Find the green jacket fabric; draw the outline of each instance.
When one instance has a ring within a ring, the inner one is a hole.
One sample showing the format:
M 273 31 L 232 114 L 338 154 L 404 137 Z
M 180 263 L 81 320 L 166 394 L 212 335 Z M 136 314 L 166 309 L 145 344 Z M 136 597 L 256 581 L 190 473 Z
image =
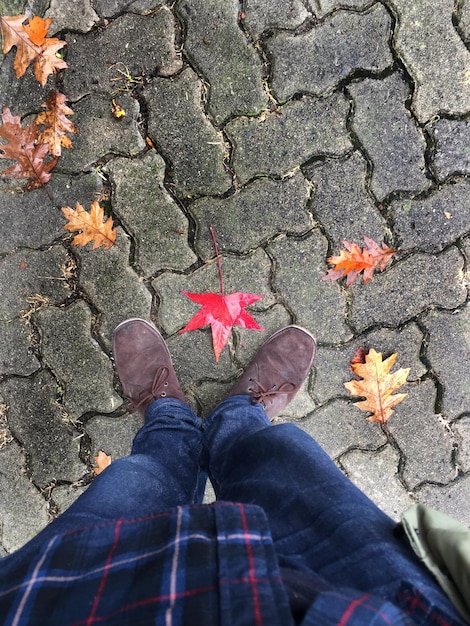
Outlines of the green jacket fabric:
M 423 504 L 416 504 L 409 508 L 402 516 L 401 520 L 406 534 L 415 553 L 435 576 L 443 589 L 466 620 L 470 621 L 470 530 L 465 526 L 456 520 Z

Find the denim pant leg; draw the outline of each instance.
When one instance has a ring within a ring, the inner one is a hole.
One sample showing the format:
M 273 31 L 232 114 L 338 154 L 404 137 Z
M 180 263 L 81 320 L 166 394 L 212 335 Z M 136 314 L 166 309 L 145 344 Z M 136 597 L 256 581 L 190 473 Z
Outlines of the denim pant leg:
M 201 439 L 201 421 L 189 406 L 175 399 L 168 398 L 154 401 L 147 410 L 144 424 L 135 436 L 130 456 L 116 460 L 93 480 L 85 492 L 61 515 L 44 529 L 32 540 L 43 542 L 54 534 L 82 526 L 86 526 L 121 518 L 133 518 L 151 515 L 168 510 L 174 507 L 202 501 L 207 475 L 200 470 L 199 459 L 202 446 Z
M 341 472 L 330 458 L 309 435 L 292 424 L 271 425 L 261 406 L 251 404 L 248 396 L 234 396 L 221 404 L 206 420 L 203 425 L 209 475 L 218 499 L 258 504 L 267 514 L 280 565 L 315 573 L 336 587 L 349 587 L 393 600 L 401 580 L 407 580 L 423 591 L 429 599 L 457 618 L 457 613 L 434 578 L 418 560 L 408 545 L 394 535 L 395 522 L 385 514 Z

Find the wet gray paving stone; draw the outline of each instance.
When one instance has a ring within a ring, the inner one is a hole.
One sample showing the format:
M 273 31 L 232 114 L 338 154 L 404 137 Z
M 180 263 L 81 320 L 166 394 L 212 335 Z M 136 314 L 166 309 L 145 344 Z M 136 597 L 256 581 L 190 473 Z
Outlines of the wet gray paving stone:
M 41 105 L 47 98 L 47 93 L 55 88 L 54 79 L 51 74 L 48 79 L 44 90 L 35 78 L 32 66 L 30 66 L 23 77 L 19 80 L 16 79 L 15 72 L 13 66 L 15 55 L 16 47 L 6 55 L 0 68 L 0 103 L 1 107 L 8 106 L 14 115 L 19 115 L 23 116 L 33 111 L 38 112 L 41 110 Z
M 456 120 L 439 119 L 431 128 L 436 144 L 435 154 L 433 162 L 433 168 L 437 173 L 438 177 L 442 180 L 454 174 L 470 174 L 470 121 Z
M 317 409 L 305 419 L 294 422 L 311 436 L 332 458 L 336 458 L 353 447 L 365 450 L 375 450 L 386 443 L 386 436 L 377 425 L 366 421 L 363 414 L 353 407 L 352 403 L 344 399 L 338 399 Z
M 14 374 L 27 376 L 40 368 L 40 363 L 32 351 L 31 343 L 31 330 L 23 319 L 18 317 L 5 321 L 0 321 L 0 375 L 9 375 Z
M 399 453 L 390 446 L 385 446 L 382 450 L 375 452 L 366 452 L 359 450 L 350 451 L 341 457 L 341 463 L 350 479 L 389 516 L 396 521 L 399 521 L 401 514 L 409 507 L 415 503 L 400 481 L 398 474 L 400 459 Z
M 161 157 L 153 151 L 149 151 L 143 158 L 133 160 L 120 158 L 111 161 L 103 170 L 109 173 L 113 186 L 113 209 L 136 241 L 135 261 L 148 277 L 161 269 L 184 270 L 198 260 L 188 245 L 188 220 L 181 210 L 164 187 L 165 163 Z
M 468 527 L 470 524 L 470 510 L 468 506 L 470 499 L 470 475 L 459 478 L 447 486 L 433 485 L 424 485 L 416 491 L 416 495 L 420 502 L 422 502 L 436 509 L 444 512 L 452 516 Z
M 64 29 L 75 31 L 82 33 L 89 32 L 98 21 L 99 23 L 99 17 L 91 5 L 91 0 L 82 0 L 79 2 L 69 2 L 69 0 L 51 0 L 50 5 L 44 16 L 46 18 L 52 18 L 52 23 L 48 32 L 48 37 Z
M 457 307 L 465 301 L 467 294 L 462 277 L 463 259 L 455 247 L 451 247 L 447 251 L 435 256 L 418 253 L 396 263 L 381 274 L 376 274 L 373 280 L 366 284 L 355 284 L 351 286 L 353 297 L 351 308 L 351 322 L 360 332 L 375 324 L 384 324 L 390 326 L 396 326 L 407 321 L 434 306 L 450 309 Z
M 304 6 L 301 0 L 290 0 L 287 2 L 284 0 L 246 0 L 244 4 L 244 10 L 240 15 L 241 22 L 253 38 L 257 39 L 265 30 L 276 28 L 289 29 L 294 29 L 299 26 L 311 15 Z
M 132 443 L 133 439 L 137 432 L 143 425 L 143 418 L 137 413 L 132 414 L 126 414 L 120 417 L 114 417 L 102 415 L 96 415 L 86 422 L 86 431 L 91 439 L 91 459 L 93 460 L 100 450 L 111 456 L 111 462 L 120 458 L 127 456 L 131 453 Z
M 192 293 L 220 293 L 219 276 L 216 260 L 214 259 L 188 275 L 181 275 L 165 272 L 151 282 L 159 299 L 158 317 L 159 325 L 168 335 L 172 335 L 185 326 L 200 307 L 200 306 L 182 294 L 182 290 Z M 262 249 L 258 249 L 252 255 L 240 257 L 221 255 L 221 263 L 226 294 L 240 291 L 254 294 L 263 295 L 261 299 L 247 308 L 256 319 L 256 311 L 263 311 L 274 304 L 275 300 L 270 288 L 271 261 L 266 253 Z
M 0 540 L 7 553 L 11 553 L 18 549 L 35 536 L 48 523 L 48 508 L 46 502 L 28 478 L 25 471 L 25 458 L 19 445 L 13 441 L 0 450 L 0 491 L 2 495 L 0 502 L 0 517 L 1 521 Z
M 312 2 L 315 14 L 319 17 L 323 17 L 337 9 L 344 9 L 348 8 L 358 10 L 363 10 L 370 7 L 376 1 L 374 0 L 315 0 Z
M 93 4 L 95 9 L 100 16 L 104 18 L 112 17 L 123 12 L 134 12 L 139 14 L 143 14 L 163 5 L 163 2 L 156 0 L 93 0 Z
M 307 207 L 311 189 L 309 184 L 299 171 L 295 176 L 278 181 L 267 179 L 258 179 L 234 194 L 224 199 L 212 198 L 204 198 L 197 200 L 188 207 L 197 223 L 196 246 L 198 254 L 206 260 L 214 256 L 214 246 L 209 227 L 213 226 L 220 252 L 247 252 L 282 232 L 301 234 L 312 228 L 313 221 Z
M 462 419 L 458 420 L 453 423 L 453 429 L 461 439 L 457 456 L 457 463 L 463 472 L 470 472 L 470 417 L 463 417 Z
M 356 151 L 349 158 L 339 161 L 334 159 L 315 163 L 305 168 L 303 172 L 314 185 L 311 208 L 314 217 L 321 223 L 329 237 L 336 252 L 338 248 L 343 247 L 342 240 L 354 241 L 360 245 L 364 245 L 363 236 L 367 235 L 379 243 L 383 240 L 387 229 L 387 225 L 367 190 L 367 163 L 360 153 Z
M 236 326 L 234 332 L 236 339 L 236 354 L 235 359 L 241 366 L 246 367 L 255 355 L 258 350 L 268 337 L 281 328 L 291 323 L 291 316 L 284 306 L 277 304 L 264 311 L 257 312 L 256 319 L 265 331 L 253 333 L 253 331 Z
M 397 27 L 394 36 L 394 46 L 415 83 L 415 90 L 413 96 L 412 107 L 420 122 L 425 122 L 442 112 L 453 114 L 466 114 L 470 109 L 470 81 L 466 80 L 466 74 L 470 65 L 470 53 L 452 23 L 455 5 L 454 0 L 437 0 L 431 3 L 426 0 L 387 0 L 387 4 L 393 8 L 398 17 Z
M 423 199 L 403 199 L 394 201 L 390 207 L 390 213 L 394 221 L 394 229 L 399 239 L 400 247 L 404 249 L 416 248 L 421 251 L 428 252 L 439 252 L 462 236 L 469 232 L 470 226 L 470 180 L 463 178 L 444 185 Z
M 426 368 L 420 359 L 420 353 L 424 335 L 413 321 L 398 330 L 382 329 L 376 330 L 356 338 L 345 346 L 334 348 L 319 346 L 314 366 L 315 374 L 314 378 L 313 393 L 321 404 L 335 397 L 348 396 L 348 392 L 343 384 L 353 378 L 350 367 L 350 363 L 358 348 L 362 348 L 368 351 L 373 348 L 385 358 L 394 353 L 399 353 L 393 370 L 403 367 L 411 369 L 408 378 L 409 382 L 415 380 L 426 374 Z
M 128 155 L 135 155 L 142 151 L 146 144 L 139 130 L 138 119 L 140 110 L 138 102 L 127 94 L 122 94 L 117 99 L 119 103 L 126 112 L 125 116 L 117 119 L 113 116 L 111 98 L 98 96 L 88 96 L 72 105 L 75 115 L 73 119 L 79 130 L 78 134 L 73 136 L 73 149 L 63 151 L 60 161 L 59 171 L 79 172 L 90 168 L 92 164 L 107 154 Z
M 354 72 L 360 70 L 379 72 L 392 65 L 393 60 L 389 46 L 391 19 L 389 14 L 381 4 L 376 4 L 366 14 L 340 10 L 305 34 L 294 36 L 288 33 L 279 33 L 266 43 L 273 60 L 272 86 L 276 96 L 284 101 L 299 92 L 317 95 L 326 94 Z
M 64 75 L 64 89 L 69 98 L 75 100 L 89 94 L 98 94 L 119 96 L 121 90 L 132 89 L 137 85 L 125 79 L 126 74 L 138 82 L 138 77 L 156 72 L 167 77 L 182 68 L 181 55 L 175 50 L 175 28 L 174 17 L 168 8 L 163 8 L 147 16 L 128 14 L 122 15 L 103 28 L 98 29 L 87 35 L 73 34 L 67 35 L 68 49 L 67 62 L 69 66 Z M 94 54 L 90 54 L 90 49 L 94 49 Z
M 189 59 L 201 73 L 209 84 L 207 107 L 216 124 L 221 124 L 235 114 L 246 114 L 253 115 L 268 107 L 268 97 L 263 87 L 263 61 L 254 46 L 250 44 L 238 23 L 239 11 L 239 0 L 177 0 L 176 9 L 186 28 L 185 51 Z
M 462 37 L 465 43 L 468 44 L 470 41 L 470 4 L 469 0 L 462 0 L 459 7 L 460 9 L 460 18 L 458 21 L 459 33 Z
M 268 251 L 275 259 L 275 273 L 273 279 L 273 285 L 280 301 L 295 313 L 294 323 L 303 326 L 313 333 L 320 343 L 336 344 L 351 339 L 352 333 L 344 321 L 346 304 L 340 288 L 336 283 L 320 280 L 326 271 L 325 259 L 327 252 L 327 241 L 318 230 L 314 230 L 309 236 L 301 240 L 290 238 L 280 238 L 268 246 Z
M 405 458 L 403 477 L 408 488 L 415 488 L 418 484 L 428 481 L 447 483 L 455 476 L 455 469 L 452 462 L 452 455 L 454 440 L 452 434 L 439 420 L 435 413 L 434 408 L 436 397 L 436 389 L 433 381 L 428 379 L 417 383 L 407 384 L 400 388 L 400 392 L 409 394 L 402 402 L 394 407 L 395 412 L 387 423 L 390 431 L 397 442 Z
M 162 78 L 154 79 L 145 90 L 145 95 L 148 106 L 148 133 L 162 155 L 171 166 L 171 174 L 177 193 L 187 196 L 207 194 L 222 194 L 231 187 L 231 179 L 224 167 L 225 145 L 222 133 L 216 130 L 207 118 L 202 107 L 202 82 L 191 68 L 187 68 L 173 80 Z
M 66 232 L 63 227 L 66 222 L 63 214 L 58 207 L 65 206 L 71 206 L 75 208 L 76 200 L 80 198 L 80 202 L 88 207 L 94 199 L 98 196 L 102 186 L 101 179 L 94 173 L 83 176 L 73 177 L 66 175 L 54 174 L 47 187 L 53 199 L 53 205 L 42 188 L 22 193 L 7 192 L 0 194 L 0 223 L 4 224 L 9 223 L 9 228 L 0 228 L 0 254 L 9 252 L 18 247 L 25 247 L 34 248 L 52 242 Z
M 353 149 L 346 126 L 346 122 L 349 111 L 349 103 L 342 94 L 336 93 L 326 98 L 312 98 L 307 96 L 297 101 L 292 101 L 270 113 L 266 113 L 259 118 L 238 118 L 226 125 L 225 131 L 233 147 L 233 153 L 231 166 L 242 184 L 254 176 L 282 176 L 314 157 L 322 155 L 340 157 Z
M 29 472 L 33 481 L 38 487 L 43 488 L 52 481 L 66 481 L 73 482 L 81 478 L 86 473 L 86 467 L 79 459 L 80 439 L 77 431 L 63 421 L 62 415 L 56 403 L 56 381 L 45 369 L 29 378 L 9 378 L 0 383 L 0 394 L 8 406 L 7 419 L 12 434 L 25 449 L 29 460 Z
M 64 309 L 47 307 L 34 314 L 34 319 L 39 328 L 41 340 L 40 348 L 45 362 L 50 368 L 63 386 L 63 403 L 66 410 L 72 417 L 79 418 L 84 414 L 91 411 L 108 413 L 118 408 L 122 403 L 121 398 L 114 392 L 113 385 L 114 372 L 111 362 L 91 335 L 92 313 L 83 301 L 78 301 Z
M 423 323 L 429 334 L 427 352 L 427 357 L 439 381 L 443 385 L 442 406 L 442 411 L 446 418 L 452 419 L 469 410 L 470 402 L 470 308 L 468 304 L 461 309 L 451 312 L 432 311 L 423 319 Z
M 424 156 L 426 145 L 424 138 L 416 126 L 405 106 L 405 102 L 409 95 L 410 89 L 398 72 L 382 79 L 365 79 L 347 86 L 355 104 L 352 126 L 373 165 L 370 186 L 371 190 L 378 199 L 382 200 L 391 193 L 397 191 L 411 191 L 418 193 L 427 189 L 431 182 L 425 175 L 425 161 Z
M 68 485 L 61 485 L 54 488 L 51 493 L 52 499 L 58 510 L 59 515 L 60 514 L 70 507 L 77 498 L 85 491 L 87 487 L 77 484 L 70 484 Z
M 148 319 L 150 314 L 152 299 L 149 291 L 129 264 L 130 243 L 119 228 L 117 239 L 117 244 L 107 250 L 103 248 L 93 250 L 91 244 L 75 251 L 79 261 L 80 285 L 100 313 L 99 326 L 99 332 L 108 349 L 111 345 L 111 340 L 114 329 L 119 323 L 130 317 L 137 317 Z

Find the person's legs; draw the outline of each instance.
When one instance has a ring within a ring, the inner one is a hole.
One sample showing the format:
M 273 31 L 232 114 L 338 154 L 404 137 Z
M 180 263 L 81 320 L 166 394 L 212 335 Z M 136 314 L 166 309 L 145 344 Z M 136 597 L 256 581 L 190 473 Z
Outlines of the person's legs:
M 200 468 L 199 459 L 202 446 L 201 439 L 201 421 L 187 404 L 175 375 L 168 350 L 162 336 L 149 324 L 141 320 L 128 320 L 116 328 L 113 339 L 113 349 L 117 370 L 124 390 L 134 406 L 144 419 L 144 424 L 135 436 L 130 456 L 116 460 L 97 477 L 71 507 L 54 521 L 36 537 L 35 541 L 43 541 L 54 534 L 78 527 L 123 518 L 133 518 L 150 515 L 169 510 L 173 507 L 202 501 L 206 475 Z
M 266 511 L 281 566 L 316 573 L 332 585 L 350 587 L 393 599 L 401 581 L 408 580 L 444 609 L 456 616 L 452 606 L 428 570 L 418 562 L 410 547 L 394 536 L 395 523 L 359 490 L 350 481 L 311 437 L 293 424 L 271 425 L 269 417 L 259 403 L 253 406 L 244 377 L 235 389 L 246 393 L 229 397 L 203 422 L 204 440 L 210 477 L 218 499 L 258 504 Z M 258 370 L 272 371 L 272 363 L 266 362 L 266 354 L 256 355 Z M 290 353 L 291 367 L 295 367 L 295 350 Z M 274 380 L 275 387 L 280 387 L 279 381 Z M 276 358 L 283 358 L 279 352 Z

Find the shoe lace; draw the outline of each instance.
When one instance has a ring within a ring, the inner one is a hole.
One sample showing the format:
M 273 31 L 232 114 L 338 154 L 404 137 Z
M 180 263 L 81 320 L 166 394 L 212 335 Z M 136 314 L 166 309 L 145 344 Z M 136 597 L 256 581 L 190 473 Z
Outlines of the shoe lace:
M 128 409 L 131 412 L 135 412 L 142 406 L 151 402 L 159 397 L 163 398 L 166 397 L 166 392 L 163 388 L 168 386 L 169 370 L 167 367 L 163 366 L 157 369 L 154 378 L 151 389 L 139 399 L 131 399 Z
M 249 379 L 258 388 L 248 387 L 248 391 L 250 392 L 252 404 L 262 403 L 266 407 L 266 402 L 275 396 L 288 393 L 296 389 L 296 385 L 287 381 L 283 382 L 278 388 L 274 385 L 270 388 L 266 389 L 258 380 L 251 378 Z

